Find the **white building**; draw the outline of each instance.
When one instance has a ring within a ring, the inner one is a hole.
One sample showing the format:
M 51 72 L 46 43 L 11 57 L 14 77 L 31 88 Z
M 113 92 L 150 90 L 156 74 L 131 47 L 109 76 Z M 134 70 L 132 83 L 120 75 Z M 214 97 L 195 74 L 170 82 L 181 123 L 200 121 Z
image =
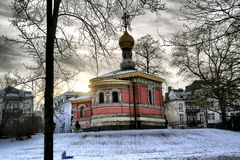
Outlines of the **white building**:
M 60 95 L 54 98 L 54 115 L 55 129 L 55 133 L 68 133 L 73 131 L 71 131 L 72 115 L 72 105 L 70 101 L 72 97 L 73 99 L 77 94 L 78 96 L 78 92 L 67 92 L 65 93 Z
M 187 103 L 186 102 L 186 94 L 184 90 L 182 89 L 172 89 L 170 86 L 166 94 L 165 107 L 166 105 L 165 112 L 168 123 L 169 126 L 173 128 L 189 128 L 202 127 L 206 127 L 204 112 L 196 106 L 191 106 Z
M 191 85 L 187 86 L 185 91 L 182 89 L 172 89 L 170 86 L 168 90 L 165 97 L 165 108 L 166 117 L 168 121 L 170 126 L 174 128 L 199 127 L 220 128 L 222 122 L 221 111 L 219 107 L 218 100 L 214 98 L 208 97 L 204 94 L 208 92 L 204 82 L 199 80 L 195 80 Z M 240 129 L 239 122 L 240 117 L 239 115 L 239 111 L 233 110 L 233 107 L 227 107 L 227 113 L 226 111 L 227 117 L 227 126 L 229 129 L 238 130 Z M 239 106 L 240 100 L 236 99 L 233 104 Z

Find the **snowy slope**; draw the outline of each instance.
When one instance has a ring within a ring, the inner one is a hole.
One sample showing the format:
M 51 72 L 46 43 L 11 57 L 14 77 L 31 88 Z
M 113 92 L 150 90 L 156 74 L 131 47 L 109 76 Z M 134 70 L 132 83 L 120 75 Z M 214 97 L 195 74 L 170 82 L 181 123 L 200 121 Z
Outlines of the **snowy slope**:
M 68 155 L 73 155 L 75 160 L 129 160 L 152 159 L 174 159 L 178 160 L 185 159 L 232 159 L 240 159 L 240 132 L 236 132 L 213 129 L 162 129 L 158 130 L 139 130 L 117 131 L 87 132 L 78 133 L 58 134 L 54 134 L 54 160 L 61 160 L 61 154 L 65 149 Z M 17 141 L 9 139 L 0 140 L 0 160 L 43 160 L 43 135 L 35 135 L 31 139 L 23 141 Z

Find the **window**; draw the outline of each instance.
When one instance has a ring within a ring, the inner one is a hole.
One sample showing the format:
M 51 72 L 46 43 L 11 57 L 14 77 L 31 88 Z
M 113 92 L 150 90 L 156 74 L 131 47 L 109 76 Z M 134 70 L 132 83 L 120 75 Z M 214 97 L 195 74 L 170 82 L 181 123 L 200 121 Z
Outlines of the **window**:
M 153 105 L 151 104 L 153 104 L 152 95 L 152 90 L 149 89 L 148 92 L 148 100 L 149 104 Z
M 215 120 L 215 118 L 214 113 L 209 113 L 208 116 L 208 120 Z
M 62 99 L 58 101 L 59 106 L 60 105 L 63 104 L 63 99 Z
M 84 112 L 84 107 L 82 105 L 80 108 L 80 116 L 81 118 L 85 115 L 83 114 Z
M 70 98 L 74 96 L 72 95 L 66 95 L 66 100 L 70 99 Z
M 179 103 L 179 112 L 183 112 L 183 104 L 181 103 Z
M 196 116 L 197 115 L 187 115 L 187 121 L 189 122 L 193 122 L 197 119 Z
M 184 115 L 182 114 L 180 114 L 180 122 L 184 122 Z
M 208 120 L 213 120 L 210 118 L 212 118 L 210 113 L 208 113 Z
M 104 94 L 105 93 L 101 92 L 99 94 L 99 103 L 104 103 Z
M 203 114 L 200 114 L 200 121 L 203 122 L 204 121 L 203 116 Z
M 119 97 L 118 92 L 112 92 L 112 102 L 119 102 Z

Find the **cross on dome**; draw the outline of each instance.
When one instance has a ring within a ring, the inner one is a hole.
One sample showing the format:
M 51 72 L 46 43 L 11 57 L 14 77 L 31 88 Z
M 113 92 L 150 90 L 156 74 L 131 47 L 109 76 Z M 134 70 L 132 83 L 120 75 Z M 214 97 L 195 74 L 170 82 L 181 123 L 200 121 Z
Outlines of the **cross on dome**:
M 125 11 L 123 16 L 124 17 L 122 17 L 125 30 L 126 31 L 127 31 L 127 27 L 131 24 L 130 23 L 129 21 L 130 17 Z
M 132 60 L 132 49 L 134 45 L 134 38 L 130 35 L 129 35 L 127 31 L 127 26 L 128 28 L 130 24 L 129 21 L 129 17 L 130 17 L 125 11 L 123 16 L 124 17 L 122 17 L 125 30 L 123 35 L 120 37 L 119 41 L 119 45 L 122 50 L 122 56 L 123 60 L 120 65 L 121 69 L 124 70 L 134 70 L 135 68 L 135 64 Z

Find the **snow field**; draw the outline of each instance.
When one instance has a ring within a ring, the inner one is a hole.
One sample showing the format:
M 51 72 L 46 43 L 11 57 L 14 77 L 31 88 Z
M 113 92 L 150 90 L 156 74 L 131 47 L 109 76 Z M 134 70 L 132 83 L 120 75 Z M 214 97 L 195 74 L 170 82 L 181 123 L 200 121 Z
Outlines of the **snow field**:
M 137 160 L 154 159 L 189 160 L 226 159 L 240 159 L 240 132 L 236 132 L 213 129 L 153 129 L 151 130 L 137 130 L 115 131 L 88 132 L 56 134 L 54 136 L 54 160 L 61 160 L 61 153 L 65 150 L 68 155 L 73 155 L 75 160 Z M 35 135 L 30 139 L 22 141 L 16 141 L 13 139 L 8 139 L 0 140 L 0 159 L 9 160 L 43 160 L 43 142 L 44 136 L 40 133 L 39 135 Z

